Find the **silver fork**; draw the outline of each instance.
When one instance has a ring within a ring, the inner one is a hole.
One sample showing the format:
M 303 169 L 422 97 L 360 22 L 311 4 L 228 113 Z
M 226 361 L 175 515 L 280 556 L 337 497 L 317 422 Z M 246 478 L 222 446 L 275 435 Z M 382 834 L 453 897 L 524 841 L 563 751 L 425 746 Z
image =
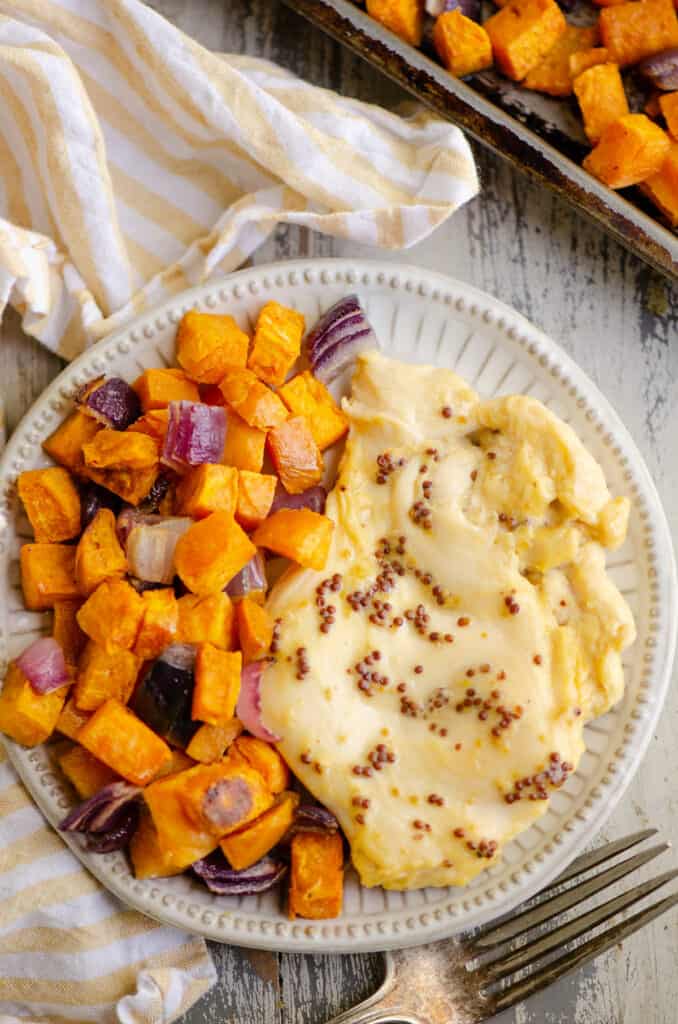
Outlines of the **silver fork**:
M 678 876 L 677 868 L 645 882 L 589 911 L 582 912 L 580 905 L 670 848 L 670 843 L 662 843 L 635 854 L 584 879 L 580 879 L 620 854 L 656 835 L 657 829 L 647 829 L 610 843 L 576 859 L 558 879 L 517 910 L 468 935 L 420 947 L 385 953 L 385 976 L 379 991 L 357 1006 L 332 1019 L 328 1024 L 477 1024 L 481 1024 L 600 955 L 678 903 L 678 892 L 601 931 L 598 927 Z M 558 924 L 561 916 L 576 908 L 576 912 Z

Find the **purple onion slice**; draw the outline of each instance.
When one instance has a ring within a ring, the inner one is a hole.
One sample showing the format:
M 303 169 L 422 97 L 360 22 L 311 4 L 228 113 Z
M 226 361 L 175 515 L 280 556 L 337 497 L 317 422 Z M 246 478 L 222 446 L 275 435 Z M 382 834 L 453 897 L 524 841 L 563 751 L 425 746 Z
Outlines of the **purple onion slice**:
M 678 89 L 678 48 L 670 48 L 646 58 L 637 64 L 636 69 L 643 77 L 651 82 L 655 88 L 664 91 L 672 91 Z
M 428 14 L 437 17 L 443 13 L 457 10 L 463 15 L 474 21 L 480 21 L 481 13 L 481 4 L 480 0 L 426 0 L 425 8 Z
M 237 896 L 257 894 L 267 891 L 277 884 L 286 872 L 287 866 L 282 862 L 267 856 L 249 868 L 239 871 L 232 870 L 220 849 L 191 865 L 194 872 L 212 892 L 221 895 Z
M 102 378 L 95 382 L 84 385 L 76 397 L 76 403 L 84 407 L 92 416 L 112 429 L 123 430 L 141 415 L 141 405 L 138 396 L 128 383 L 120 377 Z
M 70 681 L 62 649 L 58 642 L 53 637 L 43 637 L 30 644 L 16 660 L 16 665 L 28 680 L 34 692 L 40 695 L 44 695 L 63 686 Z
M 339 823 L 334 814 L 324 807 L 312 804 L 301 804 L 297 809 L 292 827 L 292 831 L 315 831 L 334 832 L 339 830 Z
M 274 497 L 269 515 L 282 508 L 297 509 L 307 509 L 322 514 L 325 510 L 327 491 L 322 485 L 316 485 L 298 494 L 290 495 L 278 480 Z
M 87 839 L 87 849 L 96 853 L 107 853 L 126 848 L 129 844 L 138 827 L 140 816 L 140 806 L 138 800 L 126 804 L 114 817 L 106 831 L 89 832 Z
M 142 789 L 123 780 L 109 784 L 74 808 L 62 821 L 58 826 L 60 830 L 67 831 L 104 833 L 116 825 L 121 811 L 130 802 L 138 800 Z
M 181 473 L 192 467 L 205 463 L 219 463 L 222 457 L 226 435 L 226 412 L 223 407 L 188 401 L 169 402 L 169 420 L 162 453 L 162 461 L 171 468 Z
M 265 666 L 265 662 L 260 661 L 251 663 L 243 668 L 241 675 L 241 686 L 236 709 L 236 716 L 250 733 L 256 737 L 270 743 L 278 742 L 281 738 L 272 733 L 264 724 L 262 718 L 261 695 L 261 679 Z
M 339 301 L 324 314 L 307 336 L 306 343 L 312 372 L 325 384 L 329 383 L 351 364 L 359 352 L 372 348 L 378 348 L 378 341 L 374 332 L 356 295 L 350 295 Z
M 242 598 L 254 591 L 266 591 L 268 587 L 264 558 L 258 550 L 251 560 L 231 580 L 226 586 L 225 591 L 231 598 Z

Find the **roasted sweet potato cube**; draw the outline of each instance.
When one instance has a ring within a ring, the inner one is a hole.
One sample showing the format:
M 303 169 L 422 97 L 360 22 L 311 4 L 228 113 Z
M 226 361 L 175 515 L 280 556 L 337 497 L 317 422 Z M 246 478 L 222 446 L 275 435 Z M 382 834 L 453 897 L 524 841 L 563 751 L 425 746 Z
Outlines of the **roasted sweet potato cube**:
M 279 509 L 265 520 L 252 537 L 254 542 L 258 547 L 265 547 L 296 562 L 306 568 L 322 570 L 325 566 L 332 538 L 334 526 L 332 520 L 325 516 L 306 509 Z
M 226 751 L 243 730 L 242 723 L 235 717 L 223 725 L 203 724 L 193 736 L 187 748 L 187 753 L 193 760 L 201 763 L 210 764 L 221 760 Z
M 90 717 L 90 713 L 81 710 L 77 708 L 74 698 L 71 695 L 65 703 L 56 724 L 56 730 L 71 739 L 75 740 L 80 729 Z
M 37 542 L 57 542 L 69 540 L 79 535 L 81 528 L 81 506 L 79 493 L 69 472 L 64 467 L 50 467 L 20 473 L 17 484 L 18 494 L 23 504 L 32 527 Z
M 275 301 L 269 301 L 262 307 L 257 320 L 252 349 L 247 362 L 248 367 L 263 381 L 272 386 L 278 386 L 283 383 L 288 372 L 299 357 L 305 324 L 304 316 L 297 311 L 283 306 Z
M 175 501 L 176 514 L 189 516 L 198 519 L 217 511 L 233 516 L 236 510 L 238 495 L 238 472 L 233 466 L 205 463 L 187 472 L 177 487 Z
M 593 27 L 586 28 L 568 25 L 544 58 L 529 71 L 523 82 L 524 87 L 555 96 L 570 96 L 573 90 L 570 68 L 570 59 L 572 55 L 584 50 L 590 52 L 591 47 L 595 45 L 598 37 L 597 29 Z
M 424 11 L 424 0 L 367 0 L 367 10 L 371 17 L 408 43 L 417 47 L 421 44 L 423 31 Z
M 246 534 L 230 515 L 222 512 L 215 512 L 195 523 L 180 537 L 175 549 L 175 567 L 177 573 L 189 590 L 198 594 L 207 594 L 221 591 L 255 554 L 257 550 Z
M 218 846 L 218 838 L 205 829 L 197 826 L 189 820 L 184 811 L 181 795 L 185 787 L 188 773 L 197 769 L 193 768 L 152 782 L 144 791 L 144 798 L 149 811 L 156 838 L 155 848 L 150 844 L 151 836 L 146 840 L 150 850 L 136 849 L 133 843 L 130 851 L 135 870 L 151 870 L 155 873 L 171 874 L 182 870 L 213 851 Z M 143 835 L 149 835 L 146 829 Z
M 223 462 L 227 465 L 240 469 L 256 472 L 260 471 L 263 465 L 266 431 L 250 426 L 230 407 L 227 411 L 227 430 L 223 456 Z
M 290 918 L 300 917 L 314 919 L 319 919 L 336 917 L 341 913 L 343 892 L 343 849 L 342 838 L 338 833 L 332 834 L 309 832 L 296 834 L 292 839 L 289 898 L 288 910 Z
M 276 471 L 283 485 L 290 494 L 301 493 L 321 480 L 324 469 L 322 455 L 313 437 L 308 420 L 303 416 L 294 416 L 268 433 L 267 440 L 267 447 Z
M 77 599 L 80 595 L 75 574 L 76 550 L 74 546 L 59 544 L 23 544 L 20 550 L 21 579 L 25 605 L 32 610 L 43 610 L 52 607 L 58 601 Z
M 56 462 L 65 467 L 78 476 L 83 475 L 84 466 L 83 453 L 83 447 L 93 440 L 94 436 L 103 428 L 102 424 L 79 409 L 75 409 L 42 444 L 43 450 Z
M 35 746 L 47 740 L 54 730 L 63 707 L 69 687 L 66 685 L 46 694 L 39 694 L 34 691 L 28 679 L 15 662 L 10 662 L 0 697 L 0 731 L 18 743 L 28 747 Z
M 600 12 L 599 23 L 602 44 L 608 50 L 611 60 L 623 67 L 634 64 L 647 57 L 666 49 L 678 46 L 678 21 L 672 0 L 643 0 L 643 3 L 629 2 L 605 8 Z
M 262 658 L 269 650 L 272 638 L 273 625 L 267 611 L 252 599 L 245 596 L 236 606 L 236 617 L 239 640 L 244 662 L 248 663 Z
M 198 389 L 196 384 L 188 378 L 184 371 L 176 368 L 152 368 L 146 370 L 132 385 L 139 397 L 144 412 L 154 409 L 159 409 L 167 407 L 171 401 L 185 401 L 199 402 L 200 398 Z
M 177 776 L 184 782 L 178 793 L 184 813 L 193 825 L 220 838 L 238 829 L 258 817 L 272 805 L 274 799 L 260 774 L 240 759 L 232 759 L 228 755 L 220 763 L 208 765 L 199 765 Z
M 249 336 L 240 329 L 232 316 L 206 313 L 190 310 L 183 316 L 177 331 L 177 360 L 192 380 L 202 384 L 218 383 L 229 366 L 246 366 L 249 344 Z
M 274 498 L 278 478 L 272 475 L 240 470 L 238 474 L 238 492 L 235 518 L 242 527 L 247 530 L 255 529 L 268 515 Z
M 276 748 L 262 740 L 249 735 L 242 735 L 236 740 L 234 749 L 256 770 L 261 774 L 271 792 L 275 794 L 280 793 L 288 787 L 290 782 L 290 772 L 286 763 Z
M 348 432 L 348 418 L 334 400 L 327 388 L 307 370 L 291 379 L 280 388 L 278 393 L 293 416 L 305 416 L 316 443 L 321 451 L 337 441 Z
M 93 711 L 110 698 L 114 698 L 124 704 L 128 701 L 133 691 L 141 664 L 140 660 L 129 650 L 115 649 L 108 651 L 90 640 L 81 656 L 73 694 L 76 706 L 80 711 Z
M 229 368 L 219 386 L 226 401 L 247 424 L 260 430 L 266 431 L 282 423 L 287 417 L 287 410 L 278 396 L 248 368 Z
M 160 844 L 156 828 L 149 814 L 143 814 L 140 823 L 131 840 L 129 851 L 135 877 L 140 880 L 157 877 L 167 877 L 181 873 L 186 865 L 176 866 L 172 847 L 164 848 Z
M 84 446 L 85 473 L 92 480 L 118 495 L 131 504 L 136 505 L 147 496 L 157 476 L 159 467 L 158 448 L 154 439 L 146 434 L 127 430 L 121 431 L 104 429 L 100 431 L 90 443 Z
M 619 119 L 604 130 L 598 144 L 585 160 L 583 167 L 610 187 L 616 189 L 623 188 L 642 182 L 659 171 L 670 149 L 670 139 L 662 129 L 643 114 L 629 114 Z
M 578 101 L 584 122 L 584 129 L 589 140 L 593 145 L 598 142 L 603 132 L 608 126 L 630 112 L 618 65 L 610 63 L 595 65 L 578 75 L 573 82 L 573 89 Z
M 241 870 L 255 864 L 283 839 L 292 824 L 296 808 L 299 803 L 299 795 L 293 792 L 288 792 L 282 794 L 271 808 L 244 829 L 225 837 L 220 844 L 223 852 L 234 870 Z
M 488 34 L 483 27 L 457 10 L 443 12 L 436 20 L 433 31 L 433 42 L 437 53 L 446 69 L 455 76 L 462 77 L 479 71 L 491 67 L 493 62 L 492 47 Z
M 60 768 L 77 793 L 83 800 L 92 796 L 105 786 L 117 779 L 116 773 L 107 765 L 100 761 L 81 745 L 77 744 L 57 758 Z
M 119 775 L 136 785 L 143 786 L 153 779 L 164 763 L 171 759 L 171 751 L 168 745 L 123 704 L 114 699 L 109 699 L 97 710 L 79 732 L 78 741 L 96 757 L 110 767 Z
M 147 590 L 141 595 L 144 607 L 142 623 L 133 650 L 138 659 L 149 660 L 155 658 L 169 645 L 174 641 L 177 633 L 179 616 L 177 600 L 173 588 L 165 588 L 154 590 Z
M 505 7 L 490 17 L 484 26 L 491 40 L 495 63 L 507 77 L 519 81 L 523 79 L 532 68 L 539 64 L 566 29 L 566 21 L 555 0 L 512 0 Z
M 678 92 L 673 92 L 660 95 L 658 101 L 660 110 L 665 119 L 668 132 L 673 141 L 678 141 Z
M 242 666 L 242 656 L 240 651 L 232 652 L 222 650 L 209 643 L 204 643 L 199 647 L 195 662 L 195 684 L 193 693 L 192 716 L 194 720 L 220 726 L 226 725 L 233 717 L 240 690 L 240 681 Z
M 177 603 L 179 619 L 177 641 L 192 644 L 208 643 L 225 650 L 233 649 L 235 636 L 235 624 L 233 604 L 227 594 L 221 592 L 204 596 L 189 594 L 182 596 Z
M 80 593 L 88 596 L 104 581 L 108 579 L 122 578 L 127 572 L 128 566 L 126 557 L 117 536 L 115 517 L 109 509 L 100 509 L 84 531 L 74 552 L 75 558 L 75 575 Z
M 62 649 L 67 665 L 75 666 L 86 643 L 86 638 L 77 621 L 77 613 L 83 601 L 58 601 L 54 603 L 53 616 L 52 635 Z
M 647 179 L 641 184 L 640 188 L 649 198 L 674 227 L 678 226 L 678 143 L 672 143 L 668 154 L 659 171 Z
M 571 80 L 573 79 L 591 67 L 603 64 L 610 63 L 610 58 L 606 47 L 594 46 L 590 48 L 579 50 L 571 54 L 569 58 L 569 68 Z
M 140 417 L 127 428 L 128 431 L 142 433 L 152 438 L 156 443 L 157 448 L 159 452 L 162 450 L 168 426 L 169 418 L 169 412 L 167 407 L 159 409 L 154 409 L 150 410 Z
M 126 580 L 113 579 L 103 581 L 89 597 L 79 611 L 77 616 L 80 627 L 94 642 L 111 654 L 120 649 L 129 650 L 134 646 L 141 626 L 145 608 L 143 599 Z
M 171 753 L 171 759 L 163 764 L 151 781 L 156 781 L 160 779 L 195 766 L 195 760 L 190 757 L 184 750 L 172 748 Z

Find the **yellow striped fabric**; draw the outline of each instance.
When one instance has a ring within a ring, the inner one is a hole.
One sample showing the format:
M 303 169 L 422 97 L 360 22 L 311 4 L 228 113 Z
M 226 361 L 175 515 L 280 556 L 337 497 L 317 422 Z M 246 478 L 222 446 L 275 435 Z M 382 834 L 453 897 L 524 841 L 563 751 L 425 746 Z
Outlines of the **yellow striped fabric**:
M 26 331 L 66 358 L 179 290 L 238 268 L 280 223 L 303 225 L 335 236 L 389 248 L 407 247 L 424 237 L 478 190 L 474 163 L 465 137 L 455 127 L 420 110 L 408 118 L 310 86 L 267 61 L 208 52 L 138 0 L 0 0 L 0 314 L 8 302 L 20 311 Z

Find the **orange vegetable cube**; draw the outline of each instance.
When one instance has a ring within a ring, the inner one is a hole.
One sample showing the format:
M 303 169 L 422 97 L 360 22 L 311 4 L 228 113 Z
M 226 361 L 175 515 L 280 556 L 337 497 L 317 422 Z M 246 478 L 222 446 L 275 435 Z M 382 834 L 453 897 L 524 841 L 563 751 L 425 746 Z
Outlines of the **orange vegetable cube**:
M 52 607 L 57 601 L 72 600 L 80 596 L 75 574 L 76 548 L 68 545 L 39 543 L 22 545 L 20 552 L 21 577 L 24 601 L 29 610 L 42 610 Z
M 60 466 L 20 473 L 17 484 L 18 494 L 23 504 L 32 527 L 37 542 L 57 542 L 71 539 L 79 535 L 81 528 L 81 511 L 80 496 L 69 472 Z
M 107 765 L 100 761 L 82 746 L 76 744 L 58 758 L 59 767 L 82 799 L 87 799 L 95 794 L 105 786 L 117 779 L 116 773 Z
M 307 419 L 303 416 L 294 416 L 268 433 L 267 440 L 268 450 L 276 470 L 284 487 L 291 494 L 301 493 L 321 480 L 324 469 L 322 455 L 314 439 Z
M 183 771 L 195 765 L 195 760 L 190 757 L 182 749 L 171 749 L 171 757 L 169 761 L 165 762 L 154 776 L 152 781 L 156 781 L 169 775 Z
M 672 143 L 668 155 L 658 172 L 646 179 L 641 185 L 641 189 L 674 227 L 678 226 L 678 143 Z
M 272 386 L 277 386 L 283 383 L 287 374 L 300 355 L 301 343 L 305 326 L 304 316 L 295 310 L 283 306 L 275 301 L 269 301 L 264 305 L 259 314 L 256 325 L 252 348 L 247 365 L 261 380 Z
M 53 618 L 52 635 L 61 648 L 67 665 L 75 666 L 86 643 L 86 638 L 77 621 L 77 613 L 82 603 L 81 601 L 55 601 L 53 609 Z
M 194 644 L 209 643 L 226 651 L 234 647 L 234 611 L 232 601 L 223 591 L 205 596 L 187 594 L 178 599 L 177 604 L 179 620 L 177 642 Z
M 263 463 L 266 432 L 250 425 L 243 420 L 234 410 L 229 408 L 227 412 L 227 430 L 223 456 L 223 462 L 227 465 L 240 469 L 256 472 L 261 470 Z
M 271 792 L 275 794 L 280 793 L 289 786 L 291 777 L 288 766 L 276 748 L 270 744 L 260 739 L 250 735 L 242 735 L 236 740 L 234 749 L 249 763 L 251 767 L 261 774 Z
M 263 657 L 269 650 L 272 638 L 273 626 L 267 611 L 252 599 L 245 597 L 236 605 L 236 618 L 238 629 L 239 641 L 245 664 Z
M 140 417 L 127 428 L 128 431 L 143 433 L 154 439 L 159 452 L 163 448 L 168 426 L 169 416 L 169 410 L 166 408 L 154 409 L 150 410 Z
M 457 10 L 443 12 L 436 20 L 433 31 L 433 43 L 440 59 L 449 72 L 458 77 L 463 77 L 492 66 L 493 60 L 491 43 L 485 28 Z
M 193 760 L 201 763 L 210 764 L 221 760 L 225 752 L 239 735 L 243 729 L 242 723 L 235 717 L 224 725 L 203 724 L 193 736 L 187 748 L 187 753 Z
M 65 467 L 78 476 L 83 475 L 84 468 L 83 453 L 83 446 L 92 441 L 99 430 L 103 429 L 103 425 L 93 418 L 80 410 L 76 408 L 42 444 L 43 450 L 56 462 Z
M 144 799 L 148 808 L 156 838 L 155 849 L 151 846 L 147 856 L 140 857 L 141 850 L 132 845 L 130 853 L 137 873 L 137 863 L 140 870 L 151 870 L 155 873 L 172 874 L 182 870 L 213 851 L 218 846 L 218 838 L 189 820 L 184 810 L 181 795 L 186 786 L 186 777 L 196 768 L 192 768 L 153 782 L 144 789 Z
M 164 763 L 171 759 L 171 751 L 168 745 L 123 704 L 114 699 L 109 699 L 99 707 L 78 734 L 78 741 L 96 757 L 130 782 L 142 787 L 155 776 Z
M 77 708 L 73 697 L 70 697 L 65 703 L 56 724 L 56 730 L 71 739 L 75 740 L 80 729 L 91 715 Z
M 135 655 L 142 660 L 150 660 L 157 657 L 175 639 L 178 629 L 179 616 L 177 600 L 173 588 L 164 588 L 155 590 L 147 590 L 141 596 L 143 604 L 143 620 L 133 649 Z
M 334 528 L 332 520 L 325 516 L 306 509 L 280 509 L 263 522 L 252 537 L 257 546 L 265 547 L 296 562 L 307 568 L 319 570 L 323 569 L 326 563 Z
M 171 401 L 178 401 L 185 400 L 195 402 L 200 402 L 199 392 L 196 384 L 188 378 L 184 371 L 176 368 L 152 368 L 146 370 L 132 385 L 139 397 L 144 412 L 154 409 L 159 409 L 167 407 Z
M 670 149 L 670 140 L 662 129 L 643 114 L 628 114 L 604 129 L 598 144 L 585 160 L 583 167 L 613 189 L 624 188 L 643 181 L 659 171 Z
M 81 628 L 91 639 L 108 653 L 113 654 L 119 649 L 129 650 L 134 646 L 143 619 L 145 607 L 143 599 L 129 583 L 123 580 L 114 579 L 103 581 L 84 603 L 77 615 L 78 622 Z
M 238 473 L 238 492 L 235 518 L 246 531 L 254 529 L 268 516 L 275 494 L 277 478 L 271 475 L 241 470 Z
M 176 866 L 173 852 L 171 847 L 165 849 L 161 846 L 155 826 L 150 815 L 143 815 L 139 825 L 133 836 L 130 844 L 129 851 L 135 877 L 140 880 L 157 877 L 167 877 L 181 873 L 187 865 Z
M 42 695 L 35 692 L 26 676 L 15 663 L 11 662 L 8 668 L 0 698 L 0 731 L 18 743 L 28 747 L 35 746 L 47 740 L 54 730 L 62 710 L 69 687 L 66 685 Z
M 343 843 L 340 835 L 310 832 L 294 835 L 291 845 L 291 863 L 288 913 L 290 918 L 301 917 L 314 919 L 333 918 L 341 913 L 343 894 Z
M 266 431 L 282 423 L 287 417 L 287 410 L 278 396 L 248 368 L 233 367 L 228 370 L 221 382 L 220 388 L 226 401 L 249 426 Z
M 157 444 L 153 438 L 144 433 L 103 429 L 83 449 L 86 475 L 135 506 L 147 495 L 155 480 L 159 467 Z
M 75 551 L 75 575 L 80 592 L 85 595 L 89 595 L 106 579 L 121 578 L 126 575 L 128 568 L 126 556 L 117 537 L 115 517 L 109 509 L 100 509 L 86 528 L 82 535 Z
M 572 94 L 572 79 L 570 69 L 570 58 L 574 54 L 585 49 L 588 53 L 597 40 L 598 35 L 596 27 L 585 28 L 568 25 L 554 45 L 540 62 L 529 71 L 523 82 L 524 87 L 555 96 L 568 96 Z
M 217 764 L 199 765 L 174 777 L 183 781 L 178 794 L 185 816 L 194 826 L 220 838 L 242 827 L 259 816 L 273 804 L 274 798 L 267 788 L 261 775 L 248 765 L 228 756 Z
M 295 416 L 302 416 L 306 418 L 315 442 L 321 451 L 337 441 L 348 432 L 348 418 L 334 400 L 327 388 L 308 370 L 292 378 L 280 388 L 278 393 L 289 410 Z
M 114 698 L 124 704 L 128 701 L 133 691 L 141 664 L 140 660 L 129 650 L 115 649 L 109 651 L 90 640 L 80 659 L 74 691 L 74 699 L 77 708 L 82 711 L 93 711 L 110 698 Z
M 484 26 L 491 40 L 495 62 L 501 71 L 510 78 L 520 82 L 532 68 L 539 64 L 566 29 L 566 21 L 555 0 L 512 0 L 506 6 L 488 19 Z
M 246 366 L 250 338 L 238 326 L 232 316 L 206 313 L 190 310 L 183 316 L 177 331 L 177 360 L 190 378 L 200 383 L 219 383 L 229 365 Z
M 644 0 L 640 3 L 633 1 L 602 9 L 599 22 L 602 45 L 607 48 L 611 60 L 623 67 L 632 64 L 665 49 L 678 46 L 678 21 L 672 0 Z
M 678 141 L 678 92 L 673 92 L 660 95 L 658 101 L 661 112 L 664 116 L 669 134 L 674 141 Z
M 295 811 L 299 803 L 299 795 L 293 792 L 283 793 L 272 807 L 247 827 L 224 838 L 220 844 L 223 852 L 233 869 L 241 870 L 255 864 L 283 839 L 293 823 Z
M 216 510 L 234 516 L 238 497 L 238 473 L 235 468 L 226 465 L 206 463 L 189 470 L 178 485 L 176 492 L 175 511 L 180 515 L 190 516 L 197 519 L 206 517 Z
M 569 70 L 571 79 L 578 77 L 581 73 L 593 66 L 609 63 L 610 59 L 606 47 L 595 47 L 579 50 L 571 54 L 569 58 Z
M 603 132 L 608 126 L 629 113 L 628 104 L 618 65 L 607 63 L 590 67 L 574 79 L 573 89 L 578 101 L 584 122 L 584 129 L 589 140 L 593 145 L 598 142 Z
M 367 0 L 367 12 L 372 17 L 406 42 L 417 47 L 421 44 L 423 32 L 424 6 L 424 0 Z
M 188 589 L 194 593 L 207 594 L 221 591 L 255 554 L 256 550 L 247 535 L 231 516 L 222 512 L 215 512 L 195 523 L 179 538 L 175 550 L 175 570 Z
M 217 726 L 223 726 L 230 722 L 233 717 L 240 690 L 242 663 L 242 655 L 240 651 L 230 652 L 222 650 L 206 642 L 199 647 L 195 662 L 195 684 L 193 694 L 192 719 Z

